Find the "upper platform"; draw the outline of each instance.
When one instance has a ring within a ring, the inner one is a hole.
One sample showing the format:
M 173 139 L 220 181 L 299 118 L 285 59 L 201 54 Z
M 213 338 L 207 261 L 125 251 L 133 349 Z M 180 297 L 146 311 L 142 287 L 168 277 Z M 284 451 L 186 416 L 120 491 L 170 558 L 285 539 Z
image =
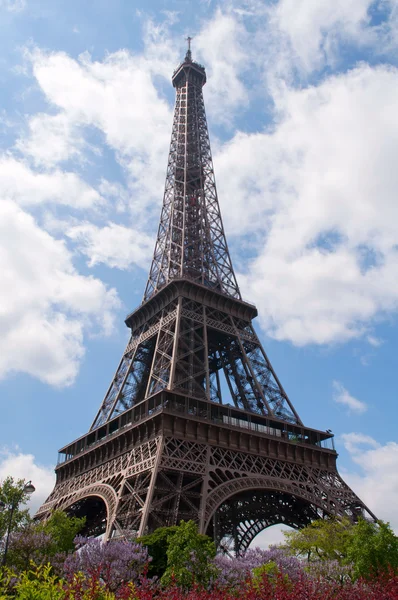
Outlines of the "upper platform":
M 209 307 L 227 312 L 233 316 L 248 321 L 252 321 L 258 314 L 257 310 L 254 304 L 249 303 L 240 299 L 229 296 L 222 292 L 203 284 L 200 284 L 185 278 L 176 278 L 172 280 L 126 317 L 125 322 L 130 329 L 135 329 L 151 318 L 178 297 L 185 297 Z
M 206 82 L 206 75 L 204 66 L 192 60 L 190 48 L 186 55 L 184 60 L 177 68 L 174 72 L 172 78 L 172 82 L 174 87 L 178 87 L 186 81 L 190 74 L 195 75 L 202 87 Z

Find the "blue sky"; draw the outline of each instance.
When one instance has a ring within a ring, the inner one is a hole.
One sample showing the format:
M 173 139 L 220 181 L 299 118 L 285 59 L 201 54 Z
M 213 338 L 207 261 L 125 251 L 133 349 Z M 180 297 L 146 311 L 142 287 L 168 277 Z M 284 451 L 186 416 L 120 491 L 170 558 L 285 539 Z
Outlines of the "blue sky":
M 397 0 L 306 0 L 298 6 L 294 0 L 223 2 L 154 1 L 0 0 L 0 261 L 2 277 L 0 303 L 0 401 L 2 405 L 0 429 L 0 477 L 11 474 L 32 479 L 37 487 L 34 503 L 39 505 L 53 486 L 52 472 L 58 448 L 87 431 L 102 401 L 128 337 L 123 318 L 141 302 L 157 230 L 168 153 L 174 97 L 170 76 L 185 53 L 185 37 L 191 34 L 194 58 L 205 65 L 209 79 L 204 91 L 219 197 L 232 257 L 243 297 L 256 303 L 259 310 L 257 329 L 278 376 L 307 426 L 334 430 L 341 474 L 377 515 L 398 527 L 397 358 L 398 260 L 398 169 L 397 69 L 398 9 Z

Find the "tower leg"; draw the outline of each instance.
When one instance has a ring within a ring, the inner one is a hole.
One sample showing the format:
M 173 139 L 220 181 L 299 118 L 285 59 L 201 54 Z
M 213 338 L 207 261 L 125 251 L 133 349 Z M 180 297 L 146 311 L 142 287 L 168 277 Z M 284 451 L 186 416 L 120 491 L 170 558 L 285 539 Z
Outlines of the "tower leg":
M 156 456 L 155 463 L 152 473 L 150 484 L 146 498 L 142 513 L 142 517 L 138 533 L 138 538 L 144 535 L 146 529 L 154 491 L 156 482 L 158 475 L 159 467 L 163 451 L 164 445 L 164 440 L 162 439 L 158 447 Z

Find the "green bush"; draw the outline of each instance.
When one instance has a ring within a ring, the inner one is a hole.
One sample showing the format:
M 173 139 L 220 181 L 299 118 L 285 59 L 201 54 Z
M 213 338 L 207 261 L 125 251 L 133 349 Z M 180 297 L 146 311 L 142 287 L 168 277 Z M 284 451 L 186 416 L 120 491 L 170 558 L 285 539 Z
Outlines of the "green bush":
M 330 518 L 315 521 L 298 531 L 285 533 L 286 546 L 294 555 L 307 557 L 308 562 L 326 561 L 335 560 L 341 565 L 351 565 L 354 579 L 374 577 L 389 571 L 398 574 L 398 538 L 387 523 L 381 521 L 375 522 L 359 519 L 357 523 L 353 523 L 346 518 Z
M 178 526 L 171 526 L 169 527 L 162 527 L 158 528 L 151 534 L 137 538 L 137 541 L 148 548 L 148 553 L 152 560 L 149 564 L 148 573 L 150 577 L 156 576 L 161 579 L 167 567 L 167 552 L 171 536 L 178 530 Z
M 183 588 L 188 589 L 194 584 L 198 584 L 202 586 L 208 586 L 215 573 L 215 568 L 212 561 L 216 554 L 216 550 L 214 542 L 207 536 L 198 533 L 197 526 L 193 521 L 186 522 L 182 521 L 173 534 L 169 539 L 169 543 L 167 551 L 167 567 L 161 579 L 162 584 L 166 586 L 174 583 Z

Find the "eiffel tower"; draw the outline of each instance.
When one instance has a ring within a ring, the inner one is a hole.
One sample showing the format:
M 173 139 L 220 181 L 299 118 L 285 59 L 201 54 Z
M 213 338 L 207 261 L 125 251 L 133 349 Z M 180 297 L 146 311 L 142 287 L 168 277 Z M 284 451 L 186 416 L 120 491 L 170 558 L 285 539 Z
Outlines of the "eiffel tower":
M 132 333 L 115 375 L 88 433 L 59 450 L 55 488 L 36 516 L 44 519 L 56 508 L 86 519 L 86 534 L 105 534 L 105 538 L 152 532 L 156 527 L 176 525 L 180 520 L 194 519 L 200 531 L 213 537 L 219 547 L 230 546 L 236 554 L 243 553 L 260 531 L 279 522 L 299 529 L 315 519 L 344 514 L 354 521 L 360 516 L 376 518 L 338 474 L 332 433 L 305 427 L 277 377 L 251 322 L 257 315 L 256 307 L 242 299 L 227 246 L 217 195 L 202 89 L 207 79 L 204 67 L 192 60 L 189 38 L 188 52 L 172 77 L 176 98 L 163 204 L 155 249 L 142 304 L 124 321 Z

